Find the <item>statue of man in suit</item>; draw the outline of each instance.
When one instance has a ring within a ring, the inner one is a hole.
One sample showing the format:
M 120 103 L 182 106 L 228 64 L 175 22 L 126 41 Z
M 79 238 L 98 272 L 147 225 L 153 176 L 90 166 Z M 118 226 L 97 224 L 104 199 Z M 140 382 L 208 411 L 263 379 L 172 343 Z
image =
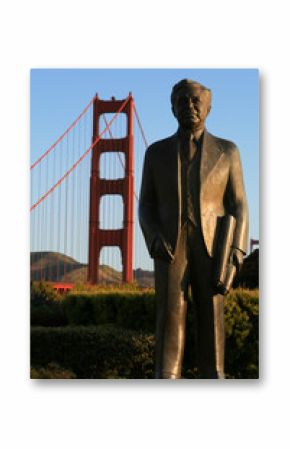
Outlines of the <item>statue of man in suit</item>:
M 224 298 L 218 291 L 213 281 L 215 265 L 219 220 L 226 215 L 234 216 L 236 223 L 230 256 L 237 269 L 241 268 L 246 250 L 248 235 L 248 212 L 238 148 L 232 142 L 211 135 L 205 128 L 206 118 L 211 108 L 211 91 L 197 82 L 185 79 L 180 81 L 173 87 L 171 97 L 172 111 L 179 124 L 177 134 L 152 144 L 146 151 L 139 204 L 139 219 L 149 253 L 154 260 L 156 298 L 157 304 L 156 343 L 156 378 L 169 379 L 181 378 L 181 373 L 185 339 L 185 330 L 188 290 L 190 286 L 196 306 L 197 324 L 197 351 L 199 372 L 202 378 L 224 378 Z

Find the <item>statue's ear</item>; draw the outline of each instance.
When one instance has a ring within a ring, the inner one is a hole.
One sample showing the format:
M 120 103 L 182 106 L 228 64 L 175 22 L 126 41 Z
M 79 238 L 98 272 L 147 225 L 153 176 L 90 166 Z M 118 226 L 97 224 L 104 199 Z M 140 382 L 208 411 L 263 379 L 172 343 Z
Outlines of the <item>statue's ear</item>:
M 208 108 L 207 115 L 210 113 L 211 109 L 211 103 Z
M 175 110 L 174 112 L 174 108 L 175 107 L 171 106 L 172 114 L 173 112 L 174 117 L 176 117 Z

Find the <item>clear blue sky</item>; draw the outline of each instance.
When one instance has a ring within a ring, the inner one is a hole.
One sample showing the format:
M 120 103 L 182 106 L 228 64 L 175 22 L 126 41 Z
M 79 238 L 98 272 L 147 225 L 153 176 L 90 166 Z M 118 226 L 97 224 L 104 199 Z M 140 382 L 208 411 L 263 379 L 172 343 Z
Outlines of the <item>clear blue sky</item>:
M 250 213 L 250 237 L 259 239 L 259 70 L 249 69 L 32 69 L 31 74 L 31 162 L 35 161 L 59 136 L 77 116 L 96 93 L 103 99 L 109 99 L 112 95 L 119 99 L 125 98 L 131 90 L 149 143 L 174 133 L 178 125 L 171 112 L 170 95 L 172 86 L 182 78 L 190 78 L 200 82 L 212 90 L 212 109 L 207 121 L 207 129 L 215 135 L 234 141 L 240 149 Z M 136 166 L 136 175 L 141 172 Z M 139 185 L 137 178 L 135 183 Z

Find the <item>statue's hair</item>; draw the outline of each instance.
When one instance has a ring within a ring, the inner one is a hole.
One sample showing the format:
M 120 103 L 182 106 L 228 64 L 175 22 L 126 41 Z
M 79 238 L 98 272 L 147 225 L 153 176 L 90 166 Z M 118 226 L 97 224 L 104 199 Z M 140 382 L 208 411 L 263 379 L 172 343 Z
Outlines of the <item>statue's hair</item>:
M 177 92 L 182 88 L 188 86 L 188 85 L 197 86 L 202 90 L 200 91 L 207 91 L 209 95 L 211 102 L 211 90 L 200 83 L 196 81 L 194 81 L 190 79 L 182 79 L 182 80 L 175 84 L 172 89 L 171 96 L 171 102 L 172 106 L 173 106 Z

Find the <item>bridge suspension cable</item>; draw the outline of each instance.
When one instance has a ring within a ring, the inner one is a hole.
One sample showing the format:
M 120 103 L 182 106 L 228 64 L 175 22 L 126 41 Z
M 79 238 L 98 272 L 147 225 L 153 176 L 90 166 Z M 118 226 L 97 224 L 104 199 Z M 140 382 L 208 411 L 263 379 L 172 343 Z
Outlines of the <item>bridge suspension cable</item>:
M 145 146 L 146 150 L 148 147 L 148 142 L 145 135 L 144 130 L 141 123 L 139 115 L 136 109 L 135 104 L 134 106 L 134 111 L 137 121 L 138 125 L 140 129 L 141 133 Z
M 79 115 L 73 122 L 64 132 L 44 153 L 30 166 L 30 170 L 32 170 L 50 153 L 64 138 L 75 126 L 79 121 L 82 117 L 88 110 L 93 103 L 96 97 L 95 95 L 92 99 Z
M 128 102 L 130 97 L 127 97 L 127 98 L 120 107 L 109 122 L 107 126 L 82 155 L 65 174 L 37 201 L 31 206 L 30 211 L 30 212 L 34 209 L 56 189 L 73 171 L 86 156 L 92 149 L 110 127 L 111 125 L 118 115 L 125 107 Z

